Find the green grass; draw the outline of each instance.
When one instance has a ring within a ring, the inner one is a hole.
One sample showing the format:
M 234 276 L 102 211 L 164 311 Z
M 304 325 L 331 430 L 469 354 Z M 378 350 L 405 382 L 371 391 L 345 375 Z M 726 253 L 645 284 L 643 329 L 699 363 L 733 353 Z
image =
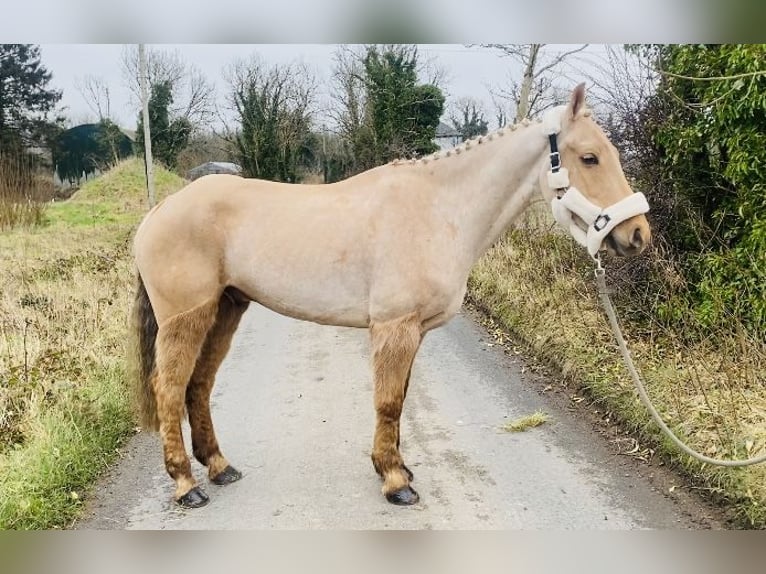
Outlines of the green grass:
M 85 185 L 69 200 L 46 209 L 46 225 L 0 233 L 0 454 L 0 529 L 66 528 L 81 509 L 90 483 L 113 461 L 117 448 L 134 427 L 128 402 L 124 346 L 133 285 L 132 263 L 129 248 L 133 230 L 147 208 L 144 192 L 143 164 L 131 159 Z M 181 187 L 185 182 L 173 174 L 157 169 L 158 197 L 163 197 Z
M 95 226 L 103 224 L 133 224 L 138 222 L 148 205 L 145 188 L 145 176 L 142 163 L 134 158 L 123 162 L 102 176 L 85 184 L 70 200 L 51 205 L 45 214 L 44 223 L 50 226 Z M 157 197 L 161 198 L 180 188 L 184 182 L 180 177 L 166 170 L 157 168 L 155 172 L 155 185 Z
M 86 490 L 93 480 L 108 467 L 115 454 L 117 448 L 133 428 L 123 373 L 119 371 L 93 371 L 77 390 L 79 396 L 59 397 L 55 404 L 48 406 L 42 403 L 25 432 L 29 438 L 21 445 L 4 453 L 0 476 L 0 524 L 5 529 L 44 529 L 67 526 L 77 515 L 81 508 Z
M 48 225 L 81 226 L 95 226 L 107 223 L 122 223 L 131 222 L 136 218 L 134 213 L 121 213 L 115 210 L 115 206 L 107 203 L 91 202 L 65 202 L 49 207 L 43 222 Z

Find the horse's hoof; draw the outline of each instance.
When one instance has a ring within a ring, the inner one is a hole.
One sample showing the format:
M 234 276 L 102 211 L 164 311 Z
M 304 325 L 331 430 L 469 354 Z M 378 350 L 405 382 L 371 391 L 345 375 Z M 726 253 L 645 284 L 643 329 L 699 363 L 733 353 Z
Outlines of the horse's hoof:
M 196 486 L 187 493 L 176 500 L 177 504 L 185 508 L 197 508 L 205 506 L 209 502 L 209 498 L 204 491 L 197 486 Z
M 213 478 L 210 480 L 215 484 L 221 486 L 230 484 L 239 480 L 242 478 L 242 473 L 233 467 L 229 465 L 226 468 Z
M 417 492 L 409 486 L 406 487 L 391 493 L 385 495 L 388 502 L 397 505 L 406 506 L 413 505 L 419 502 L 419 496 Z

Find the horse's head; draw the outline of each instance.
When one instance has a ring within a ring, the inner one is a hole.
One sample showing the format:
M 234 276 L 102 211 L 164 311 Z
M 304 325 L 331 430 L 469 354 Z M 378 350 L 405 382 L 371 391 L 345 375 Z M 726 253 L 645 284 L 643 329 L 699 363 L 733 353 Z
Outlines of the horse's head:
M 642 193 L 634 193 L 624 175 L 617 150 L 591 116 L 585 105 L 584 83 L 575 88 L 567 105 L 549 110 L 542 121 L 551 146 L 551 158 L 542 174 L 541 187 L 552 208 L 556 220 L 570 232 L 576 240 L 586 246 L 593 257 L 604 246 L 609 251 L 625 256 L 637 255 L 643 251 L 650 241 L 651 231 L 645 215 L 649 208 Z

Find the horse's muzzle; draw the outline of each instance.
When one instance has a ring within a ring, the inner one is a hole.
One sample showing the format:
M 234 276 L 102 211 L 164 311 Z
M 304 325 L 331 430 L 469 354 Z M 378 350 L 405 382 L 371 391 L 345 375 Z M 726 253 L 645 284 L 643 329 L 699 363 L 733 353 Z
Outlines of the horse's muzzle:
M 648 226 L 645 222 L 645 218 L 642 218 L 643 221 L 632 222 L 625 222 L 623 225 L 631 224 L 626 232 L 619 227 L 614 229 L 606 238 L 605 242 L 608 250 L 620 256 L 627 257 L 635 256 L 643 252 L 649 244 L 650 238 L 650 232 Z

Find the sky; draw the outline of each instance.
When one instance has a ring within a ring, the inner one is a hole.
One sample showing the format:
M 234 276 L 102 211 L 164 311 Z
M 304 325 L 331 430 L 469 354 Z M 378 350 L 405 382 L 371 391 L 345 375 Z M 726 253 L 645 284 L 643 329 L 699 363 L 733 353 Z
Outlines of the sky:
M 111 97 L 111 115 L 118 124 L 127 129 L 135 129 L 138 107 L 126 83 L 122 69 L 122 55 L 128 46 L 117 44 L 41 44 L 42 63 L 53 75 L 51 86 L 64 91 L 60 105 L 71 126 L 95 120 L 96 116 L 77 87 L 84 77 L 89 75 L 99 77 L 109 86 Z M 164 44 L 148 45 L 149 49 L 177 52 L 182 60 L 197 67 L 215 85 L 218 104 L 224 104 L 227 90 L 224 71 L 238 59 L 257 54 L 268 64 L 305 63 L 313 70 L 319 80 L 318 113 L 328 106 L 328 93 L 333 64 L 333 55 L 339 46 L 330 44 L 277 44 L 255 45 L 233 44 Z M 509 85 L 511 76 L 520 76 L 518 65 L 495 49 L 455 44 L 429 44 L 418 46 L 421 62 L 426 62 L 443 70 L 444 74 L 441 86 L 447 97 L 447 107 L 461 97 L 473 97 L 484 104 L 486 116 L 493 127 L 494 113 L 491 91 Z M 598 53 L 599 46 L 589 46 L 588 52 Z M 554 49 L 567 49 L 566 45 Z

